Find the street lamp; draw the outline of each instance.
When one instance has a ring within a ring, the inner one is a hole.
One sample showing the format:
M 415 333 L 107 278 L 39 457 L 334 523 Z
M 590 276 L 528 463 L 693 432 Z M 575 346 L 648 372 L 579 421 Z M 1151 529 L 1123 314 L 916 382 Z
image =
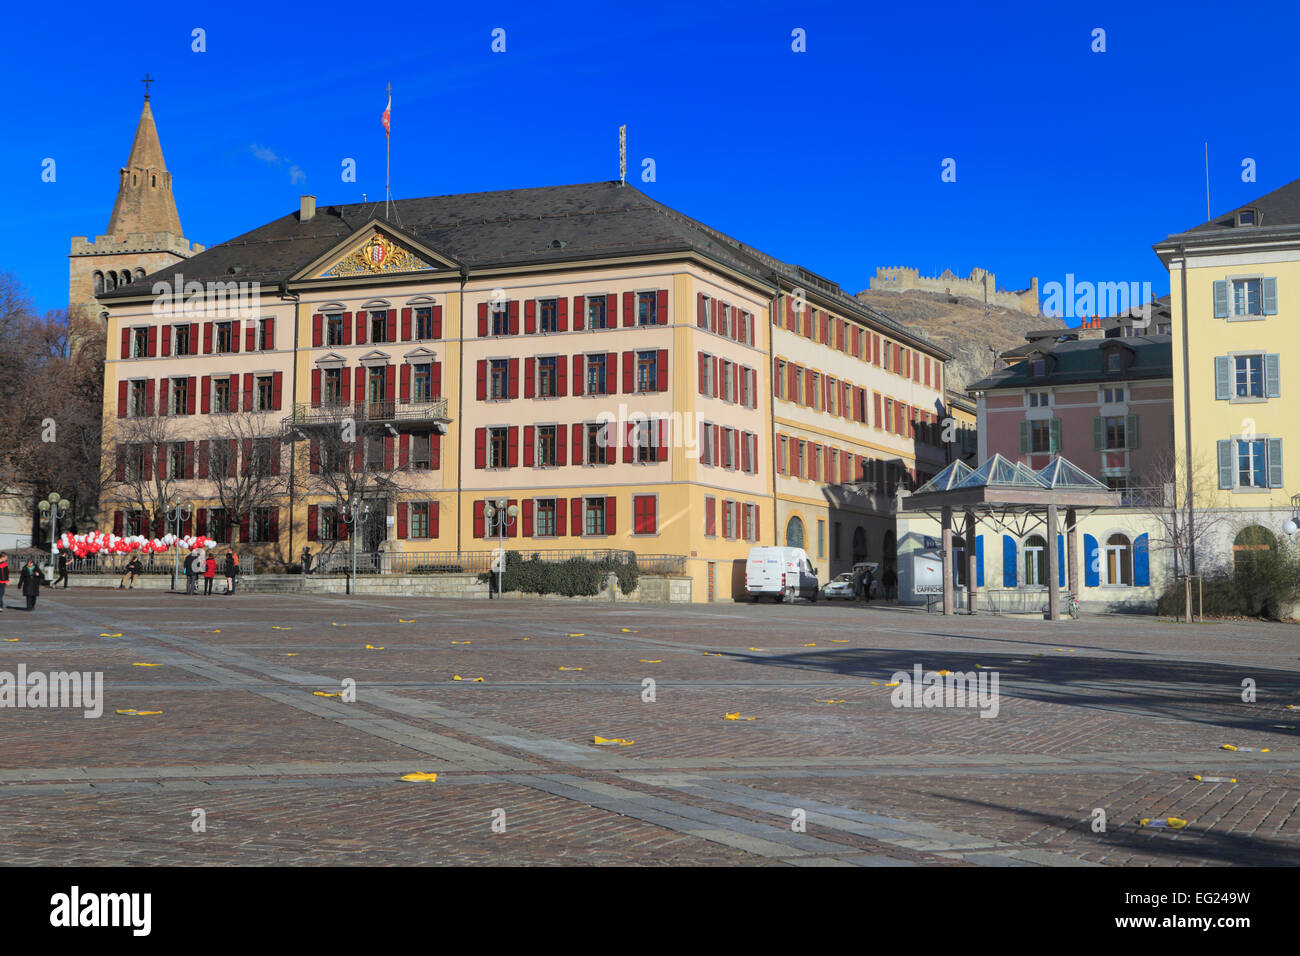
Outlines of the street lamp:
M 189 519 L 192 513 L 192 506 L 178 503 L 166 509 L 166 514 L 168 521 L 173 528 L 173 532 L 175 539 L 173 543 L 173 566 L 171 584 L 171 589 L 176 590 L 179 567 L 179 541 L 182 522 Z
M 497 587 L 497 596 L 502 595 L 502 585 L 505 560 L 504 541 L 508 527 L 514 522 L 518 515 L 519 509 L 517 505 L 506 506 L 505 500 L 499 500 L 494 503 L 490 501 L 485 504 L 484 516 L 489 535 L 495 519 L 499 541 L 497 565 L 498 578 Z
M 66 517 L 71 506 L 70 502 L 57 492 L 51 492 L 48 498 L 39 502 L 38 507 L 43 519 L 49 522 L 50 528 L 50 556 L 52 565 L 57 565 L 57 545 L 58 533 L 57 529 L 59 519 Z
M 352 595 L 356 573 L 356 541 L 357 535 L 364 527 L 370 515 L 371 508 L 368 502 L 364 502 L 354 498 L 351 502 L 345 503 L 340 501 L 338 505 L 339 518 L 352 529 L 349 534 L 351 570 L 347 586 L 347 593 Z
M 1288 535 L 1295 534 L 1297 530 L 1300 530 L 1300 494 L 1291 496 L 1291 509 L 1294 516 L 1283 523 L 1283 530 Z

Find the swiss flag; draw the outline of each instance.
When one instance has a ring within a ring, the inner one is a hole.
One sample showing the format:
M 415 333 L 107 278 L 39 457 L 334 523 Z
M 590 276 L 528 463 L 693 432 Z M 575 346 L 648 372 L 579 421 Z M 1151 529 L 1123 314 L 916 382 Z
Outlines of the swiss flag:
M 391 103 L 391 92 L 388 99 L 388 103 L 382 115 L 381 121 L 387 136 L 391 135 L 390 125 Z

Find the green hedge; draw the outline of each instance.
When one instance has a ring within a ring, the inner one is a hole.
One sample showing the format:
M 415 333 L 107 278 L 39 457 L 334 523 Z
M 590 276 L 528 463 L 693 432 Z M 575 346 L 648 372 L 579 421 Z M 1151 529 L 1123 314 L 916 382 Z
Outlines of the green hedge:
M 609 573 L 616 575 L 620 589 L 626 594 L 636 588 L 639 577 L 639 569 L 633 555 L 626 562 L 615 559 L 594 561 L 583 558 L 573 558 L 560 562 L 543 561 L 536 553 L 526 561 L 518 551 L 508 551 L 502 581 L 502 590 L 542 594 L 557 594 L 565 596 L 594 596 L 600 592 Z M 494 591 L 497 585 L 497 575 L 494 571 L 480 574 L 479 579 L 487 583 Z
M 1280 604 L 1294 600 L 1300 581 L 1300 555 L 1295 546 L 1285 539 L 1279 538 L 1270 542 L 1268 550 L 1237 552 L 1233 569 L 1209 573 L 1202 576 L 1203 596 L 1202 610 L 1206 617 L 1254 617 L 1277 618 Z M 1158 605 L 1158 613 L 1170 616 L 1181 615 L 1185 609 L 1185 587 L 1183 582 L 1173 582 L 1161 596 Z M 1192 601 L 1194 614 L 1198 600 L 1196 581 L 1192 581 Z

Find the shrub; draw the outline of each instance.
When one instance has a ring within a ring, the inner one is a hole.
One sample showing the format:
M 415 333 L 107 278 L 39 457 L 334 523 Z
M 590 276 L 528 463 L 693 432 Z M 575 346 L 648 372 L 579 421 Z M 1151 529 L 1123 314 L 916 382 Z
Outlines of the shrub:
M 625 595 L 636 587 L 639 577 L 639 570 L 633 555 L 625 561 L 614 558 L 598 560 L 577 557 L 558 562 L 545 561 L 538 553 L 525 560 L 518 551 L 508 551 L 502 579 L 502 590 L 542 594 L 557 594 L 565 596 L 595 596 L 600 592 L 609 573 L 614 573 Z M 497 573 L 487 572 L 478 576 L 494 590 L 497 584 Z
M 1300 578 L 1300 555 L 1292 544 L 1284 539 L 1278 539 L 1266 549 L 1237 551 L 1233 568 L 1213 571 L 1202 576 L 1202 611 L 1206 617 L 1232 617 L 1236 616 L 1277 618 L 1281 604 L 1295 599 Z M 1157 613 L 1172 616 L 1183 614 L 1185 607 L 1184 582 L 1173 582 L 1159 598 Z M 1192 582 L 1193 613 L 1197 606 L 1196 582 Z

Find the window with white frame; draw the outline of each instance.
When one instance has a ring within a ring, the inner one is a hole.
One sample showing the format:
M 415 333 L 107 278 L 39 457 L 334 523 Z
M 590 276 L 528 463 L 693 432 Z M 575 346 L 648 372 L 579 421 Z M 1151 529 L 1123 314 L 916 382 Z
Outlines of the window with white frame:
M 1131 543 L 1128 537 L 1121 533 L 1109 535 L 1105 546 L 1102 566 L 1103 584 L 1131 586 L 1133 582 L 1133 555 Z

